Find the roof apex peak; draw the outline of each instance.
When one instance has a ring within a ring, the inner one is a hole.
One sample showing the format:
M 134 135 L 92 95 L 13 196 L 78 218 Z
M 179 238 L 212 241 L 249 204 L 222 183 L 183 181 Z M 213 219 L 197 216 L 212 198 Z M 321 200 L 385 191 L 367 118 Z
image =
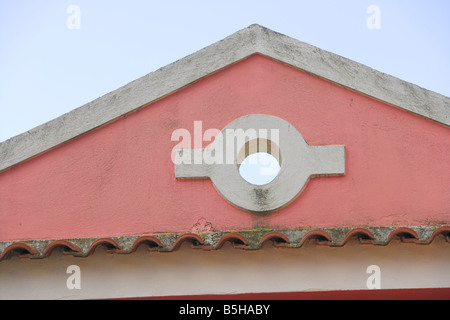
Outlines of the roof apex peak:
M 347 88 L 388 104 L 419 115 L 450 127 L 450 98 L 383 73 L 348 59 L 315 47 L 272 30 L 258 24 L 251 24 L 224 39 L 129 83 L 76 109 L 26 132 L 0 143 L 0 172 L 5 170 L 105 124 L 171 93 L 253 54 L 259 53 Z

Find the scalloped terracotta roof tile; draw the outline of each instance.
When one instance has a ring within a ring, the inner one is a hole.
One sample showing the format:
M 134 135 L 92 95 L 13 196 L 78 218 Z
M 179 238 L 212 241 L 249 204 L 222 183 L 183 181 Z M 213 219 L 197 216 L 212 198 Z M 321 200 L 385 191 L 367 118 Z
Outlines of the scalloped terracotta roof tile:
M 189 233 L 183 234 L 160 234 L 141 236 L 105 238 L 93 239 L 42 240 L 26 241 L 0 242 L 0 261 L 7 259 L 14 255 L 24 258 L 40 259 L 50 256 L 55 249 L 59 247 L 63 249 L 63 253 L 79 257 L 87 257 L 95 253 L 96 249 L 101 246 L 106 247 L 108 253 L 121 254 L 130 254 L 136 251 L 140 245 L 149 245 L 149 251 L 170 252 L 177 251 L 184 242 L 192 243 L 192 248 L 207 250 L 219 250 L 229 241 L 235 249 L 252 250 L 257 250 L 270 240 L 275 247 L 292 248 L 301 248 L 312 240 L 317 245 L 324 245 L 334 247 L 343 247 L 352 239 L 358 239 L 360 244 L 382 246 L 386 246 L 396 239 L 406 243 L 410 243 L 418 245 L 430 245 L 438 236 L 442 236 L 444 240 L 450 243 L 450 226 L 425 226 L 423 227 L 415 227 L 341 228 L 315 229 L 269 230 L 252 230 L 236 232 L 215 232 L 201 235 Z

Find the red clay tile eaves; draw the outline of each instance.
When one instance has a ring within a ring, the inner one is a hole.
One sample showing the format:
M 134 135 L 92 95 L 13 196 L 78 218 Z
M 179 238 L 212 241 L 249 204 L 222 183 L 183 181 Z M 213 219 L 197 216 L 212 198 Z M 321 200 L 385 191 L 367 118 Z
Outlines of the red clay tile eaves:
M 299 248 L 310 242 L 323 246 L 341 247 L 353 239 L 359 240 L 360 244 L 369 245 L 385 246 L 394 240 L 421 245 L 431 244 L 439 236 L 450 244 L 450 226 L 445 226 L 396 227 L 342 228 L 314 229 L 272 230 L 250 230 L 235 232 L 216 232 L 204 234 L 158 234 L 154 235 L 102 238 L 69 239 L 61 240 L 37 240 L 0 242 L 0 261 L 5 260 L 13 256 L 36 259 L 48 257 L 57 249 L 62 249 L 63 254 L 79 257 L 86 257 L 92 255 L 99 246 L 105 247 L 108 253 L 123 254 L 129 254 L 135 252 L 139 246 L 146 245 L 149 251 L 172 252 L 180 248 L 183 243 L 188 242 L 192 244 L 192 248 L 206 250 L 219 250 L 229 241 L 235 249 L 254 250 L 260 249 L 269 240 L 275 247 L 294 248 Z

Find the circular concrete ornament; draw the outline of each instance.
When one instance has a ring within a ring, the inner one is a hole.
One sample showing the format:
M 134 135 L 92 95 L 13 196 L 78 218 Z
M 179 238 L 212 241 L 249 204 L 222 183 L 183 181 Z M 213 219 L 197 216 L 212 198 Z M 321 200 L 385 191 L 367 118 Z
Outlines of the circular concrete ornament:
M 275 211 L 291 203 L 302 191 L 311 177 L 322 175 L 345 175 L 345 146 L 340 145 L 320 146 L 312 146 L 308 145 L 301 134 L 289 122 L 274 116 L 257 114 L 244 116 L 235 120 L 224 128 L 216 137 L 214 141 L 206 149 L 178 150 L 175 154 L 175 175 L 176 179 L 189 178 L 210 178 L 216 190 L 229 202 L 240 209 L 255 213 L 263 213 Z M 264 185 L 253 185 L 242 178 L 239 172 L 239 166 L 247 156 L 257 152 L 269 153 L 277 159 L 281 168 L 275 179 Z

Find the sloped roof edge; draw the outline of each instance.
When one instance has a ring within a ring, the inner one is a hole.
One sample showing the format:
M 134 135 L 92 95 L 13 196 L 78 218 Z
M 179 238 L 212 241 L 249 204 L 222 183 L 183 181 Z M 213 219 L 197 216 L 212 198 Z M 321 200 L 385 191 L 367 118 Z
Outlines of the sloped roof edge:
M 376 99 L 430 119 L 450 127 L 450 98 L 428 90 L 383 73 L 348 59 L 307 44 L 255 24 L 233 34 L 222 40 L 149 74 L 131 82 L 124 86 L 55 119 L 10 139 L 0 143 L 0 172 L 42 153 L 131 112 L 253 54 L 259 53 L 366 95 Z

